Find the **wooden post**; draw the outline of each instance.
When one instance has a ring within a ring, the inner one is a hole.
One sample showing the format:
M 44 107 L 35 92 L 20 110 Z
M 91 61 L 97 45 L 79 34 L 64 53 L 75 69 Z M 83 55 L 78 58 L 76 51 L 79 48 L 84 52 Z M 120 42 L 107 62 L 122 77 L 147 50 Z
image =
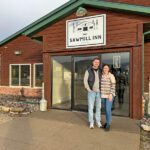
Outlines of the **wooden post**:
M 149 78 L 149 95 L 148 108 L 148 112 L 147 110 L 149 116 L 150 114 L 150 75 Z

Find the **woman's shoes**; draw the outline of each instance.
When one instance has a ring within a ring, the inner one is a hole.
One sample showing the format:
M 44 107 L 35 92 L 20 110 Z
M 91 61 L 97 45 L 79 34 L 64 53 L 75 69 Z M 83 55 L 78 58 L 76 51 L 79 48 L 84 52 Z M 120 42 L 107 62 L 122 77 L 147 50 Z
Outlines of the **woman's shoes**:
M 106 123 L 103 125 L 103 127 L 105 130 L 106 131 L 110 131 L 110 125 Z
M 103 126 L 103 128 L 106 128 L 107 124 L 106 122 Z
M 107 126 L 106 124 L 105 131 L 110 131 L 110 125 L 108 124 Z

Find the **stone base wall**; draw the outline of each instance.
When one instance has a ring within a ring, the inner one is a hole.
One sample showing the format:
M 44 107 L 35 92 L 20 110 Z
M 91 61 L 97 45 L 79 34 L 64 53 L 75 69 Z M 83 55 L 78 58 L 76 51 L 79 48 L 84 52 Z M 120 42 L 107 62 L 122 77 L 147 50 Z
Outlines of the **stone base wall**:
M 16 114 L 20 116 L 23 114 L 28 114 L 32 112 L 38 111 L 39 109 L 39 103 L 41 99 L 42 95 L 41 91 L 42 91 L 41 89 L 25 88 L 20 88 L 4 87 L 0 87 L 0 112 L 7 112 L 12 115 L 16 115 Z
M 17 115 L 21 116 L 25 114 L 29 114 L 33 112 L 39 111 L 39 106 L 41 98 L 25 97 L 18 96 L 14 95 L 0 95 L 0 112 L 8 113 L 13 116 L 14 113 L 14 116 Z

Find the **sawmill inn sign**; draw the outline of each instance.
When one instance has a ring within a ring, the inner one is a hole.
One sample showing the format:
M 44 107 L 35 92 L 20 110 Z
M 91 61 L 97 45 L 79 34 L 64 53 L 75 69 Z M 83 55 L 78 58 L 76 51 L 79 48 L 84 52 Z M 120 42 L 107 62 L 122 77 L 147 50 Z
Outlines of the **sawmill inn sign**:
M 77 19 L 67 20 L 66 23 L 66 48 L 74 48 L 85 47 L 98 46 L 102 46 L 106 44 L 106 15 L 104 14 L 100 15 L 99 15 L 87 17 Z

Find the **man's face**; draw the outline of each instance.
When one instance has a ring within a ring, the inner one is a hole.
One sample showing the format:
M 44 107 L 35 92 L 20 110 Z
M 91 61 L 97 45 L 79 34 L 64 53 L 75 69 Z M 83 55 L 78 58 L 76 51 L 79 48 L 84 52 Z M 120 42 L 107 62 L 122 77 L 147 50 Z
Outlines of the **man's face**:
M 98 68 L 100 64 L 100 60 L 97 59 L 93 61 L 93 66 L 94 68 Z

